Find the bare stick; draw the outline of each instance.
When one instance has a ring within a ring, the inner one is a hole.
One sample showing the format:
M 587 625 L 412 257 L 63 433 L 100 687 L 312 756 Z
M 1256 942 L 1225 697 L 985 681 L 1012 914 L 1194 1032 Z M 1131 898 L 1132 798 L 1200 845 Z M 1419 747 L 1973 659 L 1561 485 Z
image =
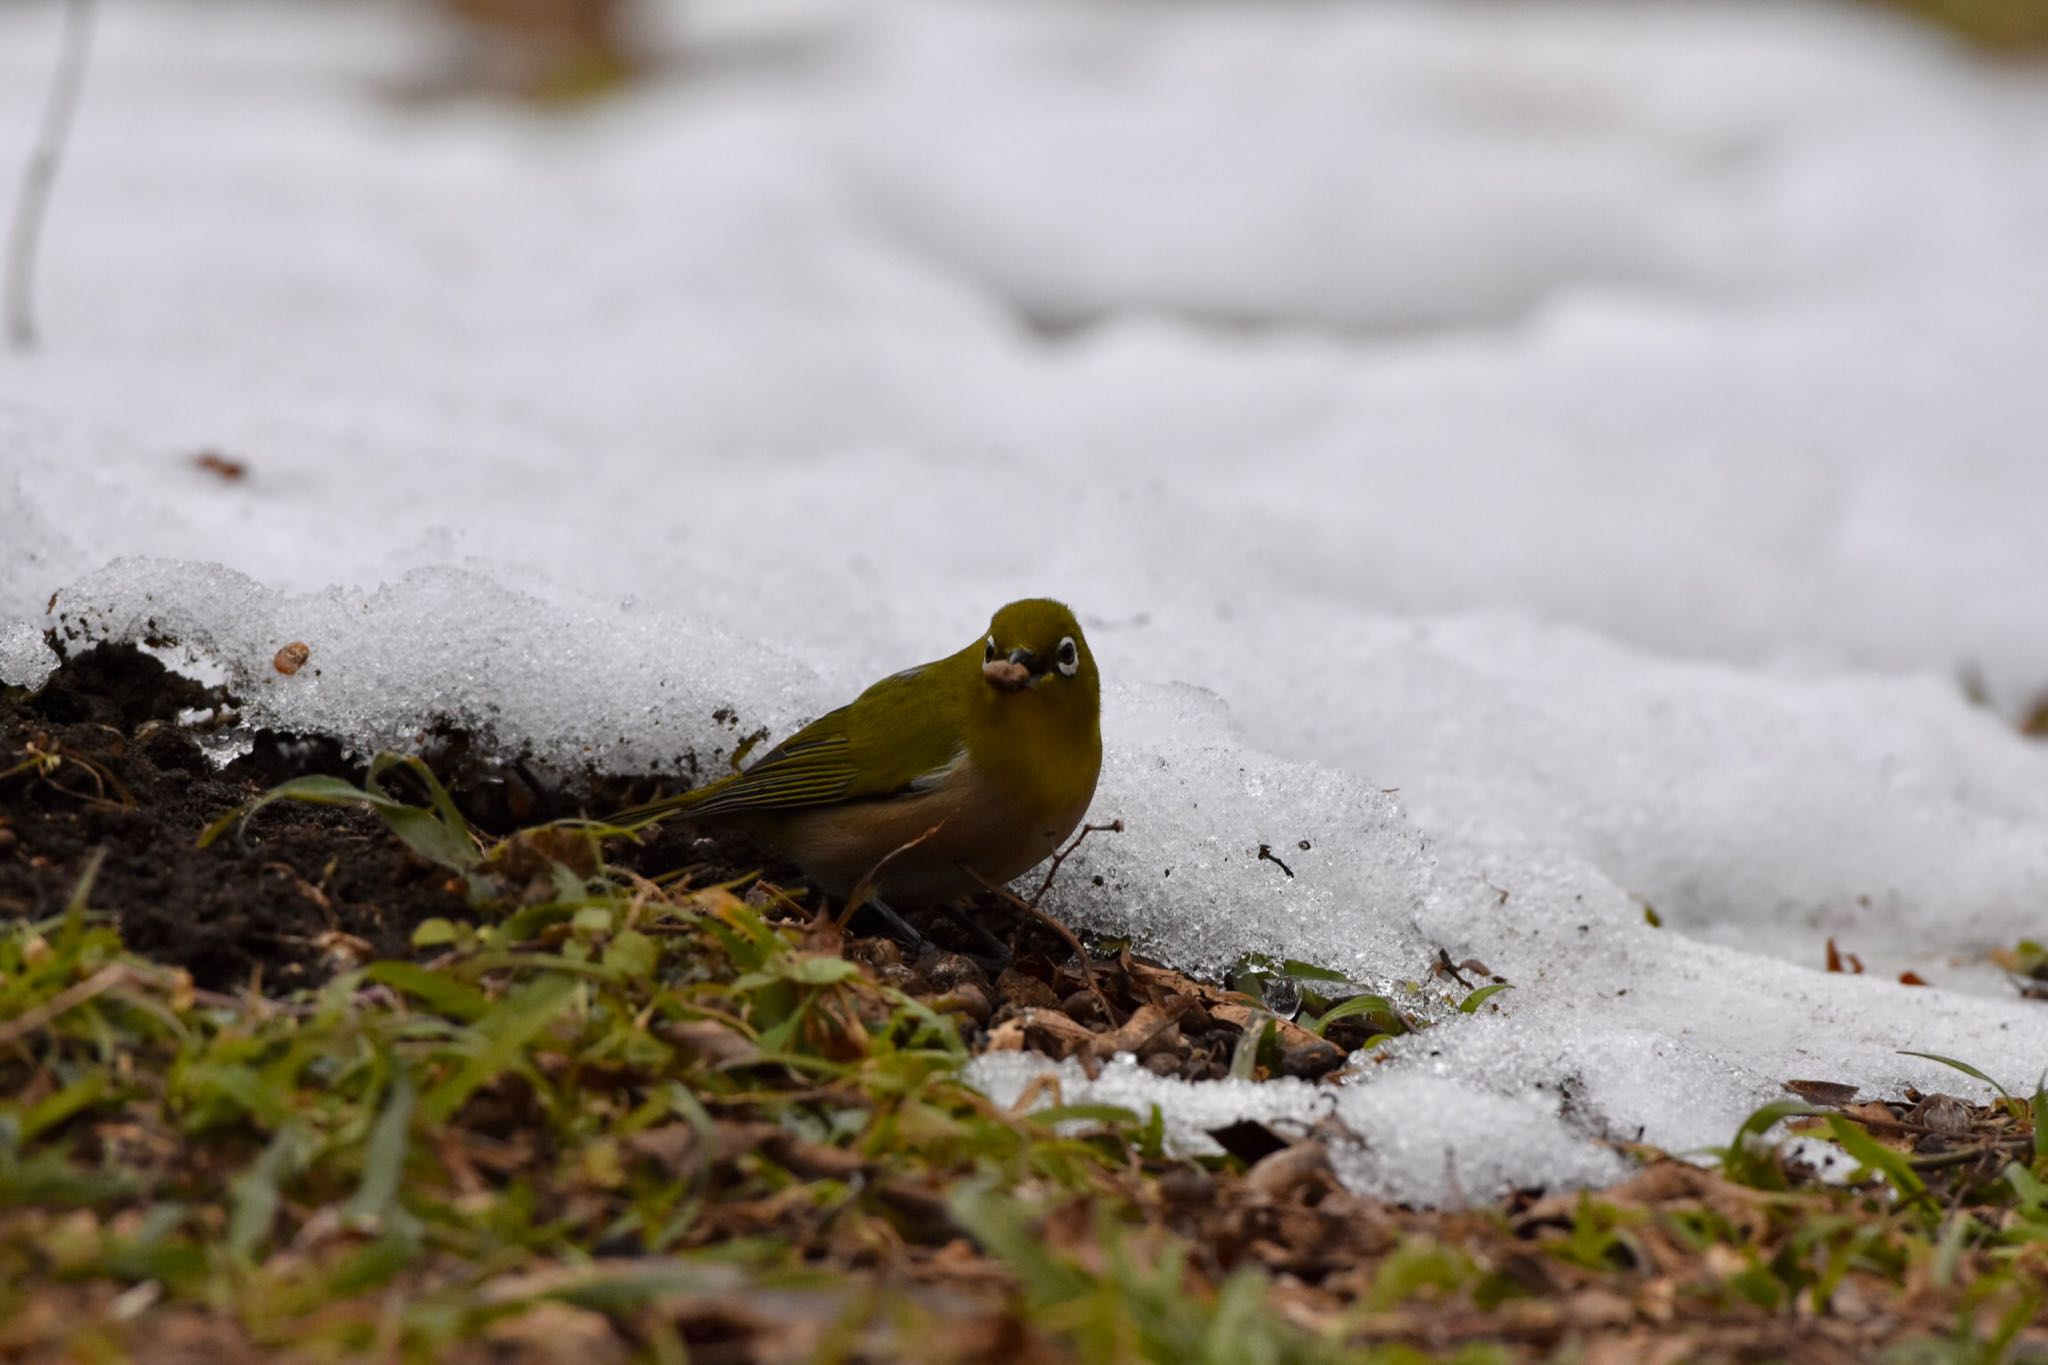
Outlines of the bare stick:
M 1034 909 L 1048 892 L 1061 866 L 1068 857 L 1075 852 L 1089 834 L 1097 832 L 1112 832 L 1121 833 L 1126 830 L 1123 823 L 1119 817 L 1106 824 L 1089 824 L 1083 826 L 1072 841 L 1064 848 L 1053 855 L 1045 877 L 1036 891 L 1028 900 Z
M 65 1013 L 109 990 L 136 980 L 136 973 L 129 965 L 117 963 L 102 968 L 92 976 L 70 986 L 0 1027 L 0 1047 L 4 1047 L 40 1029 Z
M 1966 1163 L 1971 1160 L 1991 1156 L 2020 1156 L 2032 1141 L 2025 1138 L 2007 1138 L 1984 1145 L 1963 1148 L 1944 1153 L 1907 1158 L 1907 1164 L 1916 1170 L 1936 1169 Z
M 32 294 L 34 261 L 40 231 L 83 84 L 93 19 L 93 0 L 66 0 L 59 58 L 40 127 L 18 193 L 7 245 L 6 304 L 7 334 L 13 348 L 28 350 L 36 341 Z
M 1065 925 L 1030 901 L 1025 900 L 1007 887 L 993 882 L 971 867 L 961 863 L 962 870 L 986 889 L 1000 897 L 1035 921 L 1051 929 L 1063 939 L 1075 953 L 1085 985 L 1102 1009 L 1106 1019 L 1112 1027 L 1120 1022 L 1108 999 L 1096 981 L 1090 956 L 1076 935 Z

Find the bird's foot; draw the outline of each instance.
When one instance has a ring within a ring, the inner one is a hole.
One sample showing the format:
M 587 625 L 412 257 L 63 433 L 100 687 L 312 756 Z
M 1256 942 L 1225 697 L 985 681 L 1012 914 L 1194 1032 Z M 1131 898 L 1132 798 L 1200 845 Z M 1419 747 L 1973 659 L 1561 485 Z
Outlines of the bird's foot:
M 914 954 L 922 949 L 926 941 L 925 936 L 905 919 L 902 915 L 877 897 L 870 894 L 860 901 L 859 908 L 871 911 L 882 920 L 889 935 Z
M 976 919 L 957 904 L 947 903 L 942 908 L 952 921 L 968 932 L 986 956 L 970 954 L 985 970 L 993 964 L 992 977 L 1013 964 L 1014 956 L 1009 946 L 997 937 Z

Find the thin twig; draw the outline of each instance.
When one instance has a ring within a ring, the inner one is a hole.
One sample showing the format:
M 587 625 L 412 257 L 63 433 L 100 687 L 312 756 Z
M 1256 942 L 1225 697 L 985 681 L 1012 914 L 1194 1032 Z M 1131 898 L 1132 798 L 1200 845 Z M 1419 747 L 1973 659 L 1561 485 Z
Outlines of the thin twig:
M 38 1030 L 67 1012 L 109 990 L 135 979 L 136 973 L 128 964 L 116 963 L 102 968 L 91 976 L 70 986 L 0 1027 L 0 1047 L 6 1046 Z
M 18 194 L 7 247 L 6 308 L 8 341 L 17 349 L 29 349 L 36 341 L 32 292 L 34 262 L 39 235 L 83 85 L 93 19 L 93 0 L 67 0 L 58 62 L 35 143 Z
M 1120 1022 L 1108 999 L 1096 981 L 1090 956 L 1076 935 L 1065 925 L 1031 901 L 1027 901 L 1005 886 L 993 882 L 971 867 L 962 864 L 962 870 L 986 889 L 1002 898 L 1037 922 L 1051 929 L 1065 941 L 1075 953 L 1085 985 L 1102 1009 L 1106 1019 L 1112 1027 Z
M 272 999 L 255 992 L 234 995 L 203 988 L 191 988 L 190 999 L 196 1005 L 239 1013 L 244 1012 L 261 1017 L 280 1015 L 295 1018 L 306 1018 L 318 1013 L 319 1005 L 309 1002 L 291 1002 Z
M 2031 1136 L 1997 1140 L 1988 1144 L 1956 1149 L 1943 1153 L 1907 1157 L 1907 1164 L 1916 1170 L 1928 1170 L 1963 1164 L 1990 1155 L 2008 1155 L 2022 1151 L 2031 1146 Z
M 845 906 L 837 918 L 838 927 L 843 928 L 862 904 L 873 899 L 877 881 L 884 868 L 896 858 L 935 837 L 947 822 L 943 818 L 920 834 L 892 850 L 879 859 L 853 887 Z
M 1119 817 L 1106 824 L 1085 824 L 1068 845 L 1053 855 L 1046 874 L 1039 887 L 1030 898 L 1030 905 L 1035 908 L 1049 890 L 1061 866 L 1068 857 L 1076 851 L 1089 834 L 1099 832 L 1125 833 L 1124 823 Z
M 1016 1099 L 1007 1110 L 1007 1116 L 1022 1116 L 1028 1114 L 1034 1103 L 1042 1095 L 1049 1095 L 1052 1106 L 1064 1105 L 1061 1083 L 1056 1072 L 1044 1071 L 1033 1077 L 1020 1091 Z

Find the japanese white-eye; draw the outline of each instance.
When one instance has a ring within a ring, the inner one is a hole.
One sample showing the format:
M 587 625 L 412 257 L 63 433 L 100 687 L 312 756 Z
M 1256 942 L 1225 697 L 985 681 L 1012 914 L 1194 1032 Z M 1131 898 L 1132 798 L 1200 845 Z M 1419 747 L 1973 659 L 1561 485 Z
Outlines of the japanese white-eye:
M 844 896 L 873 872 L 873 894 L 903 905 L 945 902 L 978 889 L 982 880 L 1006 884 L 1049 856 L 1080 823 L 1094 792 L 1101 764 L 1100 675 L 1072 610 L 1057 601 L 1029 598 L 997 610 L 985 635 L 951 655 L 895 673 L 798 731 L 739 773 L 615 817 L 623 823 L 676 812 L 694 821 L 736 827 L 789 858 L 824 892 Z

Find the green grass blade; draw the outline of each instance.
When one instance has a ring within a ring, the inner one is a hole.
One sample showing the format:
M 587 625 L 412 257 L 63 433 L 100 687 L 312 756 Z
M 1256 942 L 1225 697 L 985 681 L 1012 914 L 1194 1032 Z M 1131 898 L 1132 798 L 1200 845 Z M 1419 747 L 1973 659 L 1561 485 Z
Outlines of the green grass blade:
M 365 789 L 389 804 L 380 808 L 380 813 L 405 842 L 432 860 L 458 870 L 468 870 L 481 863 L 481 854 L 467 823 L 446 787 L 440 782 L 423 758 L 383 752 L 373 758 L 365 778 Z M 431 811 L 393 799 L 380 787 L 378 778 L 396 767 L 411 772 L 427 790 L 432 807 Z
M 1902 1197 L 1916 1202 L 1926 1200 L 1929 1194 L 1924 1181 L 1903 1155 L 1879 1143 L 1859 1124 L 1838 1114 L 1829 1114 L 1824 1117 L 1831 1137 L 1863 1167 L 1887 1180 Z
M 1503 982 L 1490 984 L 1479 988 L 1470 993 L 1458 1006 L 1459 1012 L 1468 1015 L 1474 1014 L 1488 999 L 1501 992 L 1512 988 L 1510 983 Z
M 365 790 L 332 775 L 311 775 L 289 780 L 213 821 L 200 834 L 197 847 L 208 848 L 231 829 L 241 830 L 253 816 L 266 807 L 282 801 L 319 805 L 362 806 L 375 811 L 402 841 L 429 860 L 455 870 L 470 870 L 480 862 L 481 854 L 451 800 L 418 759 L 412 759 L 405 766 L 426 772 L 430 791 L 437 793 L 437 811 L 406 804 L 373 787 Z
M 423 1117 L 430 1123 L 445 1122 L 470 1094 L 513 1065 L 529 1042 L 538 1036 L 573 999 L 580 983 L 568 974 L 550 974 L 532 982 L 505 998 L 473 1027 L 484 1044 L 456 1073 L 429 1092 L 421 1107 Z
M 2013 1098 L 2008 1090 L 1998 1082 L 1980 1069 L 1965 1062 L 1938 1054 L 1909 1050 L 1900 1050 L 1900 1055 L 1913 1056 L 1935 1061 L 1979 1080 L 1993 1087 L 1999 1095 L 2007 1099 Z
M 377 962 L 363 971 L 365 979 L 386 985 L 416 998 L 434 1010 L 464 1022 L 474 1022 L 490 1012 L 492 1005 L 490 997 L 480 990 L 445 974 L 411 962 L 389 960 Z
M 2038 1084 L 2030 1099 L 2028 1107 L 2033 1129 L 2033 1164 L 2036 1171 L 2048 1176 L 2048 1080 Z
M 106 1072 L 92 1071 L 31 1107 L 21 1118 L 17 1140 L 25 1144 L 100 1101 L 111 1087 L 111 1076 Z
M 1728 1147 L 1709 1151 L 1720 1160 L 1722 1172 L 1728 1179 L 1756 1188 L 1783 1188 L 1782 1174 L 1771 1160 L 1752 1151 L 1752 1142 L 1787 1118 L 1817 1115 L 1831 1112 L 1798 1100 L 1779 1100 L 1762 1106 L 1750 1114 L 1739 1127 Z
M 1138 1115 L 1129 1108 L 1107 1104 L 1076 1103 L 1049 1107 L 1032 1111 L 1029 1116 L 1034 1123 L 1050 1126 L 1065 1122 L 1090 1122 L 1109 1127 L 1137 1127 L 1141 1121 Z
M 401 1065 L 394 1072 L 385 1104 L 374 1125 L 365 1150 L 363 1176 L 343 1215 L 353 1222 L 382 1221 L 395 1206 L 403 1175 L 405 1155 L 417 1096 L 409 1071 Z
M 1341 1000 L 1306 1027 L 1320 1037 L 1330 1025 L 1341 1020 L 1367 1014 L 1375 1014 L 1394 1019 L 1398 1018 L 1391 1002 L 1386 997 L 1372 994 L 1361 994 Z
M 294 1128 L 280 1128 L 266 1149 L 246 1171 L 232 1182 L 226 1246 L 233 1259 L 247 1264 L 270 1235 L 281 1201 L 280 1183 L 297 1163 L 298 1135 Z
M 1255 1013 L 1240 1035 L 1234 1047 L 1228 1077 L 1238 1080 L 1250 1080 L 1255 1078 L 1260 1053 L 1269 1038 L 1277 1038 L 1277 1019 L 1270 1014 Z

